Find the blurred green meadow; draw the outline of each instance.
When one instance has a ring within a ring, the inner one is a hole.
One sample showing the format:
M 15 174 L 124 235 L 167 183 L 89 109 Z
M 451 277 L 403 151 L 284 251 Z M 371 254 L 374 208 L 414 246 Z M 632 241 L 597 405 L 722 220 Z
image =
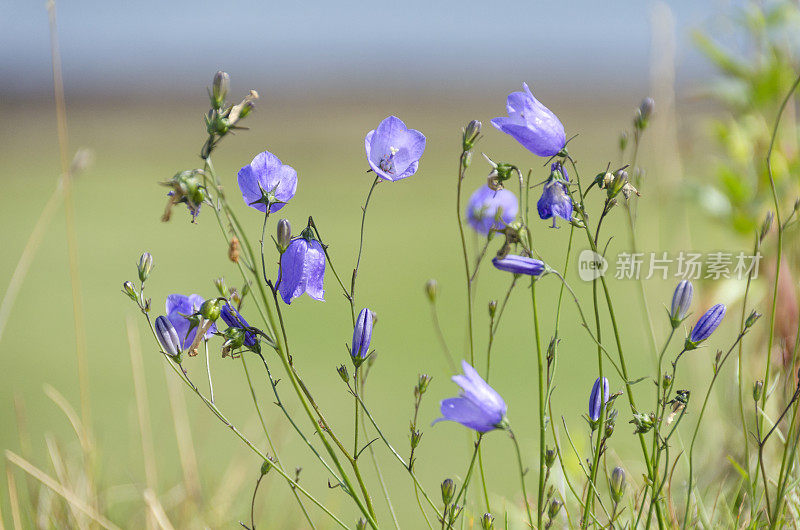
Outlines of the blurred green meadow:
M 156 267 L 147 285 L 155 316 L 161 313 L 168 293 L 216 295 L 212 280 L 222 275 L 232 287 L 242 283 L 210 210 L 205 207 L 194 226 L 184 208 L 177 207 L 170 222 L 160 222 L 167 190 L 157 184 L 181 170 L 198 167 L 207 97 L 201 85 L 184 97 L 155 100 L 110 94 L 101 101 L 68 94 L 69 152 L 84 146 L 94 151 L 94 163 L 74 181 L 81 291 L 84 303 L 97 486 L 101 512 L 122 528 L 144 527 L 147 511 L 145 466 L 126 321 L 133 318 L 141 353 L 157 475 L 155 493 L 174 527 L 232 527 L 249 520 L 250 496 L 262 464 L 184 387 L 170 401 L 163 360 L 136 307 L 119 291 L 124 280 L 135 280 L 138 255 L 150 251 Z M 253 242 L 258 240 L 262 218 L 239 199 L 235 172 L 266 148 L 298 171 L 297 197 L 280 212 L 298 233 L 312 214 L 343 277 L 349 277 L 357 250 L 360 213 L 372 177 L 365 172 L 363 135 L 391 113 L 429 138 L 418 174 L 401 182 L 380 183 L 369 207 L 357 300 L 380 316 L 372 342 L 379 355 L 367 382 L 366 401 L 392 443 L 406 457 L 414 387 L 419 372 L 434 377 L 420 411 L 424 435 L 416 454 L 418 477 L 436 500 L 442 478 L 464 478 L 471 448 L 468 435 L 456 424 L 429 425 L 438 415 L 438 401 L 457 393 L 438 343 L 423 285 L 430 277 L 439 280 L 439 317 L 455 360 L 466 357 L 465 288 L 456 221 L 455 189 L 461 127 L 473 118 L 484 122 L 484 137 L 477 150 L 533 170 L 537 184 L 549 174 L 543 162 L 491 127 L 488 119 L 503 114 L 505 95 L 520 83 L 445 98 L 434 91 L 387 90 L 381 93 L 285 96 L 261 92 L 256 112 L 246 120 L 249 130 L 224 139 L 213 160 L 228 195 Z M 63 212 L 60 205 L 40 242 L 0 341 L 3 369 L 0 379 L 0 444 L 76 490 L 82 488 L 81 448 L 67 417 L 44 392 L 49 385 L 80 411 L 72 305 Z M 681 193 L 684 169 L 702 158 L 702 117 L 713 110 L 689 101 L 681 114 L 659 113 L 644 140 L 640 164 L 648 171 L 639 201 L 641 250 L 739 249 L 740 242 L 714 224 L 691 228 L 690 206 Z M 57 183 L 59 168 L 54 108 L 48 99 L 1 101 L 7 125 L 0 144 L 3 189 L 0 218 L 4 236 L 0 264 L 0 294 L 4 293 L 32 229 Z M 352 436 L 352 402 L 335 369 L 350 360 L 345 346 L 352 334 L 348 305 L 328 271 L 325 304 L 302 297 L 284 311 L 294 360 L 329 419 L 347 440 Z M 509 404 L 509 417 L 531 467 L 537 448 L 536 367 L 529 294 L 522 281 L 512 295 L 493 350 L 491 382 Z M 572 92 L 545 90 L 536 93 L 577 137 L 568 145 L 586 181 L 619 162 L 618 135 L 629 124 L 642 93 L 590 93 L 576 89 Z M 578 450 L 588 455 L 585 413 L 589 390 L 596 375 L 596 348 L 581 326 L 573 302 L 565 298 L 552 421 L 566 445 L 562 415 Z M 299 481 L 351 525 L 357 515 L 341 491 L 331 488 L 276 406 L 261 365 L 247 357 L 262 407 L 286 469 L 302 468 Z M 211 365 L 217 404 L 259 447 L 266 447 L 239 360 L 221 359 L 219 339 L 212 341 Z M 521 496 L 510 439 L 500 431 L 485 438 L 483 458 L 495 511 L 520 522 Z M 654 367 L 634 282 L 611 280 L 633 379 L 648 375 Z M 268 475 L 258 494 L 254 518 L 259 528 L 302 527 L 299 511 L 280 477 Z M 419 519 L 409 477 L 380 442 L 374 444 L 402 526 L 415 527 Z M 475 299 L 476 349 L 484 360 L 488 326 L 487 301 L 502 298 L 512 278 L 483 263 Z M 6 473 L 13 475 L 24 527 L 59 525 L 30 507 L 47 489 L 4 459 Z M 536 219 L 534 241 L 544 260 L 561 270 L 570 227 L 554 230 Z M 662 310 L 676 281 L 647 280 L 648 300 L 659 340 L 668 331 Z M 606 461 L 609 469 L 637 450 L 625 406 Z M 551 337 L 559 282 L 546 277 L 539 290 L 544 342 Z M 707 382 L 714 354 L 707 347 L 680 368 L 688 381 Z M 610 256 L 627 247 L 627 230 L 621 208 L 608 222 Z M 489 166 L 476 155 L 465 181 L 465 199 L 485 181 Z M 578 279 L 574 258 L 566 275 L 589 313 L 592 285 Z M 183 363 L 196 384 L 207 388 L 203 355 Z M 8 480 L 0 480 L 2 523 L 13 523 Z M 725 395 L 735 384 L 733 368 L 727 368 L 720 390 Z M 241 312 L 258 326 L 252 301 L 246 300 Z M 298 408 L 288 388 L 277 385 L 291 411 Z M 276 255 L 268 243 L 268 274 L 276 275 Z M 388 509 L 376 494 L 377 518 L 388 521 Z M 722 346 L 735 332 L 732 322 L 714 342 Z M 232 76 L 233 97 L 259 86 L 243 86 Z M 91 526 L 83 516 L 64 515 L 72 526 Z M 649 400 L 652 384 L 647 380 L 633 387 Z M 322 512 L 310 510 L 319 527 L 332 527 Z M 573 255 L 587 246 L 582 234 L 576 231 Z M 378 488 L 372 464 L 365 464 L 366 480 Z M 185 400 L 189 430 L 183 430 L 181 400 Z M 631 480 L 640 482 L 642 469 L 629 468 Z M 577 458 L 567 453 L 565 461 L 577 470 Z M 709 305 L 702 291 L 698 309 Z M 614 375 L 611 388 L 622 387 Z

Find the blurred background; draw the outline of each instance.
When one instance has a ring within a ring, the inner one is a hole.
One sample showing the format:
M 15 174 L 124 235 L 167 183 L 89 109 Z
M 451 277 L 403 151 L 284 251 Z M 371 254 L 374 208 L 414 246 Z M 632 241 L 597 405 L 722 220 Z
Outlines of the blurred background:
M 168 224 L 160 221 L 166 190 L 157 183 L 198 165 L 211 77 L 218 68 L 231 74 L 231 101 L 255 88 L 261 96 L 245 130 L 223 140 L 214 163 L 252 240 L 257 240 L 261 217 L 239 200 L 234 175 L 266 148 L 299 172 L 298 196 L 282 212 L 298 230 L 311 214 L 329 243 L 338 269 L 350 271 L 357 247 L 361 207 L 372 179 L 366 172 L 362 137 L 388 115 L 394 114 L 429 138 L 419 172 L 403 182 L 380 185 L 369 208 L 358 300 L 381 317 L 372 342 L 379 356 L 367 386 L 367 398 L 394 445 L 405 455 L 417 373 L 429 373 L 434 380 L 420 410 L 425 436 L 417 453 L 419 478 L 436 497 L 442 478 L 463 476 L 471 450 L 466 435 L 454 424 L 426 425 L 438 415 L 438 400 L 456 394 L 433 328 L 423 285 L 431 277 L 440 281 L 440 322 L 455 357 L 465 356 L 465 301 L 455 207 L 455 188 L 461 127 L 473 118 L 485 123 L 480 151 L 548 176 L 541 161 L 488 125 L 491 118 L 505 114 L 505 97 L 525 83 L 563 122 L 585 179 L 620 161 L 619 141 L 642 97 L 653 96 L 657 112 L 641 146 L 640 164 L 647 171 L 640 205 L 642 251 L 750 251 L 753 231 L 766 211 L 760 162 L 778 101 L 793 79 L 798 17 L 794 2 L 476 2 L 330 3 L 101 2 L 76 0 L 55 6 L 65 89 L 69 158 L 80 148 L 90 148 L 94 160 L 74 181 L 76 245 L 89 380 L 90 418 L 81 412 L 72 293 L 62 196 L 48 14 L 45 3 L 12 0 L 0 22 L 0 85 L 3 250 L 0 254 L 0 351 L 4 368 L 0 377 L 0 444 L 123 527 L 142 527 L 152 506 L 160 506 L 176 528 L 231 527 L 249 519 L 250 496 L 262 464 L 190 394 L 176 386 L 135 307 L 119 292 L 122 281 L 136 278 L 135 262 L 142 251 L 152 252 L 156 265 L 147 289 L 157 316 L 168 293 L 215 295 L 212 279 L 223 276 L 234 286 L 239 280 L 210 211 L 202 212 L 195 226 L 180 207 Z M 353 406 L 334 369 L 348 360 L 349 308 L 329 276 L 325 304 L 299 298 L 286 312 L 295 360 L 334 423 L 348 433 Z M 520 288 L 512 296 L 494 348 L 493 383 L 509 404 L 509 417 L 533 466 L 536 449 L 536 367 L 528 298 Z M 595 352 L 570 304 L 564 313 L 553 421 L 562 429 L 562 414 L 579 451 L 589 450 L 583 415 L 595 367 Z M 0 487 L 2 522 L 11 526 L 16 505 L 23 527 L 91 526 L 88 519 L 8 457 Z M 252 362 L 260 398 L 287 468 L 303 467 L 300 480 L 350 523 L 356 516 L 340 491 L 330 489 L 275 407 L 259 366 Z M 258 444 L 265 445 L 239 363 L 216 356 L 211 359 L 218 405 Z M 518 520 L 520 493 L 509 439 L 498 433 L 487 438 L 485 464 L 496 503 Z M 652 367 L 634 282 L 613 282 L 631 353 L 631 373 L 644 378 Z M 259 527 L 283 528 L 301 524 L 278 477 L 270 477 L 260 490 L 255 512 Z M 403 470 L 376 444 L 403 526 L 417 523 L 412 488 Z M 509 278 L 485 267 L 476 298 L 477 343 L 486 345 L 487 301 L 503 297 Z M 568 229 L 549 230 L 543 221 L 534 236 L 542 256 L 562 264 Z M 702 285 L 695 313 L 717 301 L 736 302 L 744 289 L 740 281 Z M 675 282 L 646 281 L 658 338 L 667 334 L 661 315 Z M 786 141 L 779 175 L 789 205 L 796 195 L 796 145 Z M 608 459 L 623 463 L 634 440 L 624 412 Z M 710 378 L 711 358 L 708 350 L 685 375 L 687 385 Z M 490 167 L 476 157 L 465 184 L 466 196 L 483 183 Z M 614 253 L 626 248 L 627 234 L 621 214 L 608 224 Z M 92 439 L 81 444 L 73 429 L 78 417 L 87 420 Z M 732 368 L 726 375 L 717 397 L 723 403 L 736 384 Z M 568 276 L 589 305 L 591 289 L 571 269 Z M 205 374 L 199 357 L 186 363 L 198 384 Z M 553 303 L 559 289 L 555 281 L 542 286 L 542 299 Z M 543 330 L 553 329 L 553 311 L 547 310 Z M 737 332 L 732 320 L 719 344 Z M 761 303 L 767 284 L 757 284 L 756 299 Z M 149 487 L 157 500 L 142 495 Z

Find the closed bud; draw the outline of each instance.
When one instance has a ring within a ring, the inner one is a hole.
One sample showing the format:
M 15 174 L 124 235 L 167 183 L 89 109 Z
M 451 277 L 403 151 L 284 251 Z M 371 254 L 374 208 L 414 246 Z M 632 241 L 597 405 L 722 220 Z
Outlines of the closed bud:
M 762 315 L 762 314 L 754 310 L 753 310 L 747 318 L 745 322 L 745 329 L 748 329 L 753 326 L 756 322 Z
M 153 266 L 153 260 L 152 255 L 148 252 L 144 252 L 140 257 L 139 261 L 137 265 L 138 275 L 141 282 L 145 282 L 149 277 L 151 273 Z
M 635 114 L 634 121 L 634 126 L 640 130 L 644 130 L 647 126 L 648 122 L 654 111 L 654 99 L 647 97 L 642 100 Z
M 682 280 L 677 286 L 673 295 L 669 315 L 673 329 L 677 328 L 686 316 L 688 310 L 691 304 L 693 293 L 693 284 L 688 280 Z
M 629 137 L 627 131 L 623 131 L 620 135 L 619 140 L 619 147 L 620 151 L 624 151 L 626 148 L 628 143 Z
M 545 452 L 545 463 L 547 467 L 547 468 L 551 468 L 555 462 L 556 454 L 555 450 L 548 448 Z
M 228 327 L 224 333 L 223 336 L 225 340 L 223 344 L 223 357 L 232 351 L 240 349 L 243 345 L 245 341 L 245 331 L 236 327 Z
M 494 522 L 495 518 L 489 513 L 485 513 L 481 519 L 481 526 L 482 530 L 492 530 L 494 527 Z
M 176 329 L 170 321 L 165 316 L 160 316 L 155 319 L 154 325 L 156 336 L 164 351 L 166 353 L 172 357 L 180 358 L 182 344 Z
M 610 182 L 607 186 L 607 195 L 609 199 L 615 198 L 622 190 L 628 182 L 629 177 L 627 172 L 623 170 L 619 170 L 613 174 Z
M 217 320 L 220 316 L 221 309 L 218 299 L 209 299 L 204 301 L 200 308 L 200 314 L 204 319 L 209 320 L 213 322 Z
M 445 505 L 449 505 L 452 500 L 455 493 L 455 484 L 452 479 L 447 478 L 443 481 L 441 485 L 442 500 Z
M 463 139 L 463 150 L 468 151 L 472 149 L 480 134 L 481 130 L 481 122 L 477 120 L 471 120 L 467 125 L 464 130 Z
M 266 475 L 271 469 L 273 465 L 272 459 L 271 457 L 267 457 L 262 464 L 261 467 L 260 471 L 262 476 Z
M 415 449 L 419 444 L 423 433 L 417 430 L 412 427 L 410 435 L 410 444 L 412 449 Z
M 348 371 L 345 365 L 341 364 L 337 369 L 337 372 L 342 380 L 346 383 L 349 382 L 349 376 Z
M 768 211 L 762 224 L 759 235 L 759 243 L 763 242 L 763 241 L 770 230 L 774 219 L 774 215 L 772 211 Z
M 426 374 L 420 374 L 419 376 L 417 388 L 420 395 L 425 393 L 430 382 L 432 378 Z
M 135 285 L 130 281 L 124 281 L 122 292 L 128 296 L 134 301 L 138 301 L 138 296 L 136 292 Z
M 291 238 L 291 227 L 290 222 L 286 219 L 280 219 L 277 224 L 277 243 L 281 252 L 283 252 L 288 246 L 290 242 Z
M 367 522 L 362 518 L 361 518 L 357 521 L 356 528 L 358 530 L 365 530 L 367 527 Z
M 497 307 L 497 301 L 495 300 L 491 300 L 488 305 L 488 309 L 490 317 L 494 317 L 496 313 Z
M 620 467 L 615 467 L 612 472 L 609 485 L 612 497 L 615 503 L 619 503 L 625 493 L 626 485 L 626 475 L 624 470 Z
M 562 502 L 558 499 L 553 499 L 550 503 L 548 507 L 548 516 L 550 520 L 555 519 L 559 512 L 562 506 Z
M 425 291 L 428 298 L 431 303 L 434 303 L 436 300 L 438 292 L 438 282 L 434 279 L 429 279 L 425 285 Z
M 222 71 L 217 71 L 213 78 L 211 98 L 211 102 L 214 109 L 220 109 L 224 104 L 228 92 L 230 81 L 230 75 Z
M 669 374 L 664 374 L 664 375 L 661 382 L 662 388 L 667 389 L 671 385 L 673 377 Z
M 754 383 L 753 390 L 753 398 L 755 402 L 759 401 L 761 399 L 763 388 L 763 381 L 759 380 L 758 380 Z
M 226 287 L 224 278 L 220 277 L 213 280 L 213 282 L 215 287 L 221 296 L 225 297 L 227 293 L 227 287 Z

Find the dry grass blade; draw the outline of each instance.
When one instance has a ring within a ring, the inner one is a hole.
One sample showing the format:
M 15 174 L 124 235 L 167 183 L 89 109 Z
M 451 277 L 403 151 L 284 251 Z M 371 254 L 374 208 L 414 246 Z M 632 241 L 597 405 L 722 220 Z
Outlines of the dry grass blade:
M 23 458 L 9 450 L 5 450 L 5 455 L 8 462 L 12 463 L 24 471 L 60 496 L 102 527 L 108 530 L 119 530 L 119 527 L 109 520 L 86 503 L 71 491 L 65 488 L 58 482 Z M 9 469 L 8 473 L 9 479 L 9 484 L 13 484 L 13 478 Z
M 12 518 L 15 530 L 21 530 L 22 526 L 18 495 L 15 481 L 11 469 L 7 467 L 6 469 L 9 495 L 11 508 Z
M 162 530 L 174 530 L 174 528 L 170 522 L 163 508 L 153 490 L 148 488 L 143 493 L 144 500 L 150 509 L 150 512 Z
M 69 403 L 65 397 L 52 386 L 45 384 L 43 387 L 44 392 L 62 411 L 68 419 L 81 444 L 81 446 L 85 454 L 91 454 L 92 450 L 92 444 L 90 439 L 79 416 Z
M 70 484 L 66 468 L 55 438 L 51 435 L 46 435 L 45 440 L 58 481 L 67 489 L 72 489 L 72 485 Z M 75 521 L 76 526 L 80 528 L 88 528 L 86 518 L 79 513 L 73 505 L 67 504 Z

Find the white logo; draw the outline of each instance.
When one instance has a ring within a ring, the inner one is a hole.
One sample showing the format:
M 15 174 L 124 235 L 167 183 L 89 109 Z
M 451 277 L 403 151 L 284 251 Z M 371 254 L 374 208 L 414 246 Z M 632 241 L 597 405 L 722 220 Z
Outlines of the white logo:
M 578 274 L 581 279 L 585 281 L 591 281 L 603 276 L 608 268 L 607 260 L 602 256 L 588 249 L 581 251 L 581 252 L 578 258 Z

